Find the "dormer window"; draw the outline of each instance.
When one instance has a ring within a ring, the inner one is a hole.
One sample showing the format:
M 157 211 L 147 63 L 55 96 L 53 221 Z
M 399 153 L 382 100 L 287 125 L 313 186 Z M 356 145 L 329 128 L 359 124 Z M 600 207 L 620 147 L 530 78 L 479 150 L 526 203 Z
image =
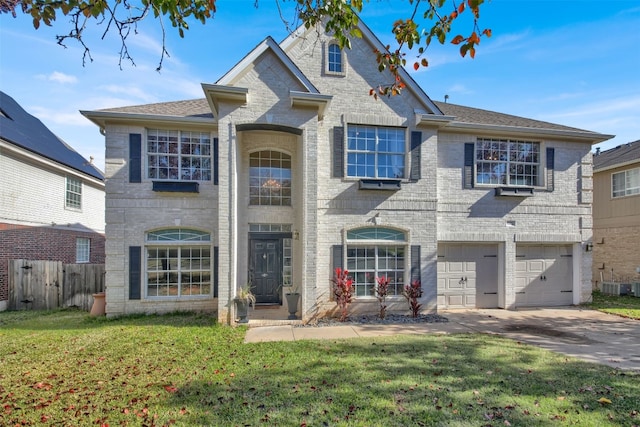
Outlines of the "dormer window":
M 332 42 L 327 46 L 326 70 L 327 74 L 340 75 L 345 75 L 345 68 L 343 51 L 337 43 L 338 42 Z

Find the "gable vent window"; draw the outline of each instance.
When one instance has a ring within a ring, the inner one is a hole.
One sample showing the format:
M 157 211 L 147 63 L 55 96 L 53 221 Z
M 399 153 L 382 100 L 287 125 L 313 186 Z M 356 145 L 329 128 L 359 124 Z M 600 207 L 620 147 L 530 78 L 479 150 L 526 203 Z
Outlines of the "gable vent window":
M 345 63 L 344 52 L 335 41 L 328 44 L 326 51 L 326 65 L 325 70 L 327 74 L 331 75 L 344 76 L 345 74 Z
M 328 50 L 329 57 L 328 64 L 330 72 L 342 73 L 342 52 L 340 48 L 337 44 L 330 44 Z

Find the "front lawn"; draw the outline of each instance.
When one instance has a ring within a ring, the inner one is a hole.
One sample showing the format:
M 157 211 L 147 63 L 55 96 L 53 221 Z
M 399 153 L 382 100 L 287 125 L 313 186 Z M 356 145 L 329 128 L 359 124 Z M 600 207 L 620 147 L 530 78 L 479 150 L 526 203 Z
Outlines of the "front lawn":
M 640 320 L 640 297 L 630 296 L 618 296 L 606 295 L 594 290 L 592 303 L 586 304 L 587 307 L 607 313 Z
M 542 426 L 565 425 L 596 426 L 640 425 L 640 375 L 580 361 L 499 337 L 475 334 L 444 336 L 433 335 L 359 339 L 243 344 L 245 329 L 220 326 L 209 316 L 193 314 L 127 317 L 113 320 L 90 318 L 86 312 L 62 311 L 52 313 L 22 312 L 0 313 L 0 425 L 119 425 L 322 426 Z

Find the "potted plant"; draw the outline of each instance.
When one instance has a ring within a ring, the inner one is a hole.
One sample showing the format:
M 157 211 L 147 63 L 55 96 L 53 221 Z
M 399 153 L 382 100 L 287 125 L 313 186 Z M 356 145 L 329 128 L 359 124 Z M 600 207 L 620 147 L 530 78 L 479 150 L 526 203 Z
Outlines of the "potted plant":
M 291 285 L 291 283 L 285 282 L 284 287 L 289 287 L 288 291 L 285 291 L 285 297 L 287 301 L 287 305 L 289 313 L 288 319 L 291 320 L 297 319 L 296 312 L 297 312 L 300 295 L 297 289 L 297 285 Z
M 248 309 L 250 305 L 255 305 L 256 300 L 255 296 L 251 290 L 251 284 L 250 282 L 239 288 L 234 299 L 236 307 L 236 313 L 239 319 L 237 323 L 248 323 Z

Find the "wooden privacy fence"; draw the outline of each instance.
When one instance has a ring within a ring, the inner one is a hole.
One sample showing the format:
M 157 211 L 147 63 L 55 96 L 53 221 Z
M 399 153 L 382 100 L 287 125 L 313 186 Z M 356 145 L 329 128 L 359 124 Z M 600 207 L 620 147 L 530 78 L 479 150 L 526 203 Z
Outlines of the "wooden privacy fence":
M 66 264 L 56 261 L 10 260 L 8 269 L 9 277 L 9 310 L 16 310 L 32 309 L 37 310 L 48 310 L 57 308 L 76 307 L 89 311 L 93 304 L 93 294 L 105 291 L 104 270 L 104 264 Z

